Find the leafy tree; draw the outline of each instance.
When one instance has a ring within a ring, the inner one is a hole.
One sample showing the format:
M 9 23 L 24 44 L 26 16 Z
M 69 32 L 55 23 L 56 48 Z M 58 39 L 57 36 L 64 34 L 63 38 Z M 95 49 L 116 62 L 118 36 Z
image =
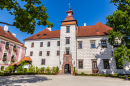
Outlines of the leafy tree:
M 130 61 L 129 54 L 127 53 L 130 53 L 128 48 L 130 48 L 130 0 L 111 0 L 110 3 L 114 3 L 115 6 L 117 6 L 117 10 L 115 11 L 110 15 L 106 17 L 108 21 L 107 20 L 107 25 L 108 25 L 114 29 L 110 31 L 109 36 L 108 42 L 112 45 L 114 45 L 115 41 L 115 39 L 116 37 L 120 39 L 121 41 L 121 42 L 120 46 L 116 49 L 114 54 L 115 58 L 116 61 L 118 66 L 121 67 L 125 66 L 124 65 L 124 60 L 129 61 Z
M 47 11 L 46 8 L 46 6 L 45 8 L 42 4 L 41 6 L 41 1 L 39 0 L 22 0 L 20 1 L 25 2 L 27 3 L 23 6 L 25 7 L 20 6 L 18 2 L 16 1 L 18 0 L 0 0 L 0 10 L 3 10 L 4 8 L 8 10 L 6 11 L 9 11 L 10 14 L 15 16 L 14 20 L 16 20 L 11 24 L 9 24 L 4 22 L 0 22 L 0 23 L 12 26 L 16 26 L 16 28 L 20 29 L 20 31 L 29 33 L 33 34 L 33 33 L 35 29 L 36 23 L 36 19 L 37 21 L 37 25 L 48 25 L 48 27 L 52 27 L 53 25 L 54 24 L 49 22 L 51 21 L 47 21 L 49 17 L 47 13 L 45 12 Z
M 16 70 L 18 71 L 16 72 L 24 72 L 24 70 L 23 66 L 29 64 L 27 62 L 23 61 L 22 60 Z

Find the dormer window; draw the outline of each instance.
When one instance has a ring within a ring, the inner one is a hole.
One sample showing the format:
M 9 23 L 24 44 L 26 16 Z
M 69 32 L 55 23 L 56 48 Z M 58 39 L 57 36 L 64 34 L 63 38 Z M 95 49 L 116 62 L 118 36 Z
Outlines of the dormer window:
M 36 35 L 39 36 L 40 36 L 40 34 Z
M 43 36 L 46 36 L 48 34 L 43 34 Z

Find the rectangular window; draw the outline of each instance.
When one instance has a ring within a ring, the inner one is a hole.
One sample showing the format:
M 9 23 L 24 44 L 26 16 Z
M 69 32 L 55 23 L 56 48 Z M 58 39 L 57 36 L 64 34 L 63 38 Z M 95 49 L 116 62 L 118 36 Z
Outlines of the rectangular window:
M 110 69 L 109 63 L 109 59 L 103 59 L 104 67 L 104 69 Z
M 66 44 L 70 44 L 70 38 L 68 36 L 66 39 Z
M 7 59 L 7 53 L 4 53 L 3 57 L 3 61 L 6 61 Z
M 45 59 L 42 59 L 41 61 L 41 65 L 45 65 Z
M 9 42 L 6 42 L 6 46 L 9 46 Z
M 97 61 L 92 61 L 92 69 L 97 69 Z
M 13 49 L 16 49 L 18 47 L 15 45 L 14 44 Z
M 66 55 L 70 55 L 70 53 L 69 48 L 66 48 Z
M 47 47 L 50 47 L 50 42 L 48 42 Z
M 61 55 L 60 54 L 60 51 L 57 51 L 57 56 Z
M 31 51 L 30 54 L 30 56 L 33 56 L 33 51 Z
M 113 46 L 116 47 L 118 47 L 118 39 L 115 39 L 115 42 Z
M 66 33 L 70 33 L 70 26 L 66 26 Z
M 33 44 L 32 42 L 31 47 L 34 47 L 34 43 Z
M 60 41 L 57 41 L 57 46 L 60 46 Z
M 50 56 L 50 51 L 47 51 L 47 56 Z
M 83 69 L 83 60 L 78 60 L 78 67 L 79 69 Z
M 102 48 L 107 48 L 107 45 L 106 40 L 101 40 L 101 44 Z
M 1 71 L 4 71 L 4 66 L 1 66 Z
M 82 49 L 82 41 L 79 41 L 78 44 L 78 49 Z
M 39 56 L 42 56 L 42 51 L 39 51 Z
M 91 48 L 96 48 L 95 43 L 95 41 L 90 41 L 91 45 Z
M 43 42 L 40 42 L 40 47 L 43 47 Z

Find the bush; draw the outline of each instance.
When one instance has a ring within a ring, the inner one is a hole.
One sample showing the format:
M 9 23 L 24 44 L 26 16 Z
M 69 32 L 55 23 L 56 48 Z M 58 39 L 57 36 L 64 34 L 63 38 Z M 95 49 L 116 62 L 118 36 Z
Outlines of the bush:
M 59 73 L 59 69 L 57 65 L 56 69 L 56 73 Z
M 41 72 L 40 68 L 36 67 L 36 73 L 40 73 Z
M 32 64 L 29 68 L 28 72 L 31 73 L 35 73 L 35 68 Z
M 50 73 L 51 71 L 50 67 L 47 67 L 46 70 L 47 73 Z
M 44 67 L 41 67 L 40 71 L 41 69 L 41 73 L 44 73 L 45 69 Z
M 14 69 L 14 67 L 13 66 L 9 66 L 5 68 L 4 72 L 7 73 L 12 73 Z
M 56 67 L 53 67 L 52 69 L 52 73 L 56 73 Z
M 83 72 L 81 72 L 81 75 L 85 75 L 85 73 Z

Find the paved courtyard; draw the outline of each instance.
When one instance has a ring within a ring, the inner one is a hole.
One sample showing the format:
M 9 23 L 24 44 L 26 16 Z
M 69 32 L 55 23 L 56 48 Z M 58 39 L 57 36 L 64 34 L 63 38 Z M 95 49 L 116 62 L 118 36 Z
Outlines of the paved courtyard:
M 104 77 L 88 76 L 80 76 L 64 75 L 25 75 L 27 76 L 23 75 L 19 75 L 21 76 L 10 76 L 0 77 L 0 86 L 130 86 L 130 81 L 126 81 L 123 79 L 116 78 Z

